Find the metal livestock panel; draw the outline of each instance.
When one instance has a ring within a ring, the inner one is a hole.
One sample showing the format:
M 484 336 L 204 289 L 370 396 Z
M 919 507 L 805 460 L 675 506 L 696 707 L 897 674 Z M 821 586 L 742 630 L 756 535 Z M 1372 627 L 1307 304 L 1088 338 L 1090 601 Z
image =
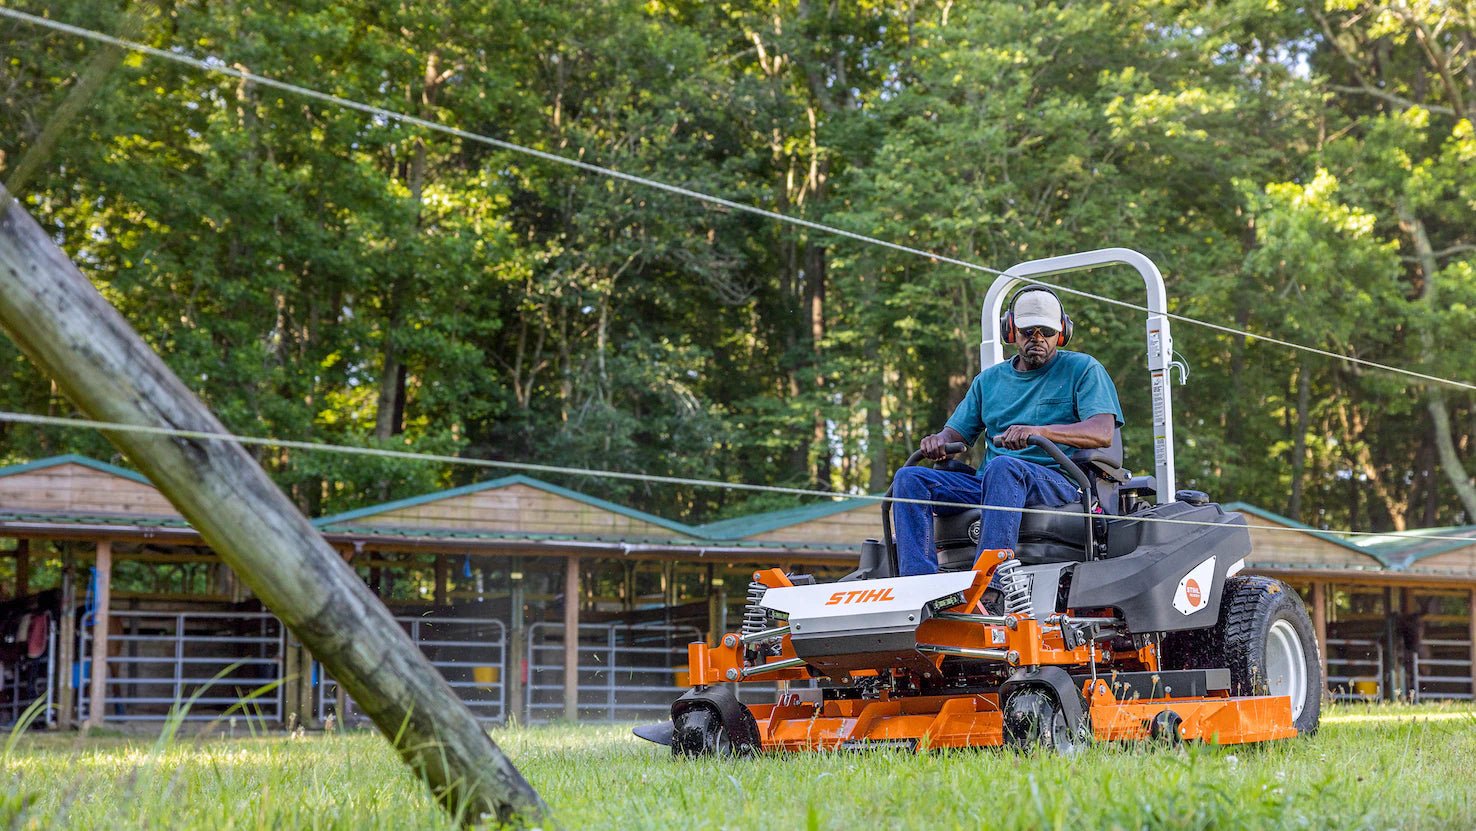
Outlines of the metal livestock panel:
M 1384 680 L 1384 650 L 1381 641 L 1369 640 L 1328 638 L 1324 644 L 1327 651 L 1327 672 L 1326 685 L 1332 698 L 1336 700 L 1365 700 L 1382 697 Z M 1353 684 L 1358 681 L 1372 681 L 1376 686 L 1376 691 L 1372 696 L 1355 693 Z
M 209 720 L 229 714 L 280 721 L 282 717 L 282 680 L 283 627 L 276 617 L 267 613 L 175 612 L 116 610 L 110 613 L 121 632 L 110 632 L 106 672 L 106 721 L 146 721 L 167 719 L 176 705 L 188 705 L 187 720 Z M 76 715 L 79 721 L 87 717 L 90 706 L 90 676 L 92 660 L 92 635 L 89 627 L 81 630 L 74 682 L 77 689 Z M 270 686 L 264 694 L 252 695 Z
M 1468 700 L 1473 698 L 1473 683 L 1471 653 L 1471 642 L 1466 640 L 1425 639 L 1421 643 L 1422 649 L 1428 649 L 1430 656 L 1415 656 L 1412 690 L 1415 700 L 1463 699 Z
M 687 644 L 703 640 L 701 632 L 693 626 L 581 624 L 578 630 L 578 716 L 581 720 L 604 721 L 653 720 L 667 717 L 671 702 L 686 691 Z M 528 679 L 525 689 L 525 705 L 528 722 L 537 723 L 560 719 L 564 712 L 564 626 L 560 623 L 535 623 L 528 628 L 527 651 Z
M 506 630 L 502 621 L 491 618 L 399 616 L 395 618 L 480 722 L 488 725 L 506 721 Z M 337 710 L 338 684 L 316 661 L 313 666 L 317 685 L 317 715 L 320 722 Z M 352 718 L 359 715 L 351 698 L 345 696 L 346 713 Z

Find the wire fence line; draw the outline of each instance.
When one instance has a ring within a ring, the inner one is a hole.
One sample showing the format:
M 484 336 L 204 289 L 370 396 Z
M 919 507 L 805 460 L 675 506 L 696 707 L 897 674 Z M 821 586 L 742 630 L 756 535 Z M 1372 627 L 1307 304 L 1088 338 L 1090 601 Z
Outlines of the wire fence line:
M 494 460 L 368 447 L 193 430 L 4 411 L 0 411 L 0 422 L 115 432 L 128 432 L 202 441 L 232 442 L 244 446 L 260 446 L 485 468 L 662 484 L 770 493 L 843 501 L 865 501 L 923 505 L 933 507 L 958 508 L 962 503 L 871 494 L 841 493 L 816 489 L 640 473 L 538 463 Z M 1476 536 L 1439 535 L 1405 531 L 1364 531 L 1306 528 L 1247 523 L 1247 529 L 1268 532 L 1305 534 L 1311 533 L 1341 537 L 1371 537 L 1476 543 Z M 1222 523 L 1174 518 L 1093 514 L 1094 518 L 1195 527 L 1224 527 Z M 1023 508 L 978 504 L 967 506 L 987 511 L 1060 516 L 1082 518 L 1082 511 L 1059 508 Z
M 230 66 L 220 58 L 198 58 L 181 51 L 164 49 L 0 6 L 0 16 L 92 41 L 102 43 L 188 66 L 209 73 L 241 80 L 381 118 L 418 127 L 516 153 L 768 219 L 982 273 L 1003 276 L 1007 273 L 992 267 L 811 220 L 782 213 L 500 139 L 398 111 L 352 99 Z M 1167 311 L 1163 313 L 1169 319 L 1219 332 L 1439 385 L 1476 392 L 1476 383 L 1446 378 Z M 1147 306 L 1062 285 L 1037 281 L 1062 293 L 1146 313 L 1154 313 Z

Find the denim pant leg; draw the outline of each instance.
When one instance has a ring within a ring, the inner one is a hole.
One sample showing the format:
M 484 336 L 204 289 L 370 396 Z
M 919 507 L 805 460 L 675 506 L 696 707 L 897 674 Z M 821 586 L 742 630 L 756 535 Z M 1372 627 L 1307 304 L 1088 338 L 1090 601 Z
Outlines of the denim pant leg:
M 933 531 L 933 515 L 949 516 L 979 504 L 982 496 L 981 481 L 978 477 L 963 473 L 914 466 L 900 468 L 894 476 L 892 495 L 899 498 L 959 503 L 956 508 L 899 502 L 892 504 L 899 565 L 899 576 L 907 576 L 937 573 L 938 567 Z
M 1053 469 L 1009 456 L 996 456 L 985 467 L 982 473 L 984 505 L 1012 508 L 1061 506 L 1079 499 L 1080 489 L 1061 473 Z M 985 508 L 981 524 L 980 550 L 999 549 L 1015 549 L 1018 545 L 1021 514 L 1014 511 L 994 511 Z

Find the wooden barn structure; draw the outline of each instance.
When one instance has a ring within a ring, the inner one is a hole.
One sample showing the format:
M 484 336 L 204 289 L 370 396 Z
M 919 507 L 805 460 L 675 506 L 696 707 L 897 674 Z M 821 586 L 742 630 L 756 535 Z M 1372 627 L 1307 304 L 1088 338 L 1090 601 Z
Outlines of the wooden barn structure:
M 658 716 L 684 684 L 685 643 L 736 627 L 753 569 L 777 565 L 833 577 L 854 566 L 860 539 L 880 536 L 879 506 L 873 499 L 840 499 L 692 527 L 519 474 L 316 519 L 320 531 L 390 608 L 433 663 L 484 721 L 574 719 L 622 720 Z M 354 704 L 145 479 L 121 467 L 79 456 L 61 456 L 0 469 L 0 720 L 12 720 L 36 697 L 49 698 L 55 725 L 160 719 L 193 695 L 189 718 L 256 718 L 269 723 L 315 725 L 355 717 Z M 1475 685 L 1476 526 L 1434 529 L 1400 536 L 1345 539 L 1249 505 L 1233 504 L 1251 523 L 1256 552 L 1246 570 L 1280 577 L 1303 593 L 1324 646 L 1330 695 L 1470 699 Z

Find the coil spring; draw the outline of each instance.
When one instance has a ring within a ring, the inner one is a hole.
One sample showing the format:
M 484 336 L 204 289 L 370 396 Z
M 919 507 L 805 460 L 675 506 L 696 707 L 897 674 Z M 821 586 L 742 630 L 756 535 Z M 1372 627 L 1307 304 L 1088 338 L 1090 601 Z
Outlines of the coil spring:
M 1020 564 L 1018 560 L 1010 559 L 1001 563 L 996 569 L 995 578 L 1004 597 L 1004 604 L 1006 613 L 1021 617 L 1034 617 L 1034 610 L 1027 576 L 1020 571 Z
M 741 632 L 745 635 L 755 634 L 768 628 L 768 610 L 760 605 L 768 586 L 760 582 L 754 581 L 749 584 L 747 594 L 747 604 L 744 611 Z

